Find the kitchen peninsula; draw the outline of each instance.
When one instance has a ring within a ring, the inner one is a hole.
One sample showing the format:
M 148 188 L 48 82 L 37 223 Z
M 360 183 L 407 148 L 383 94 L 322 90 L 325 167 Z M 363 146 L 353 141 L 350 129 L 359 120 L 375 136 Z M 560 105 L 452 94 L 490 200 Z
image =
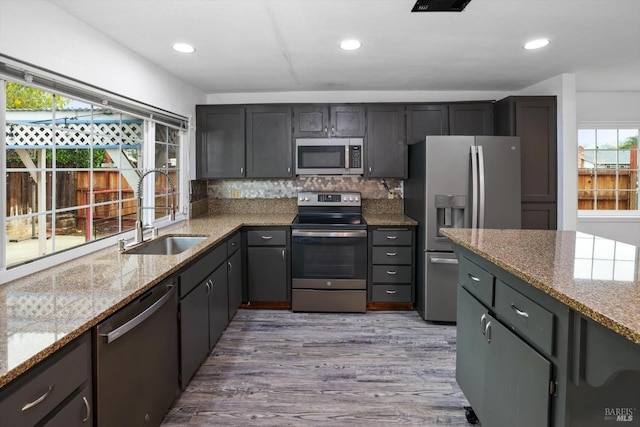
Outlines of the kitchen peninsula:
M 635 246 L 573 231 L 464 229 L 447 229 L 442 231 L 453 241 L 460 265 L 458 300 L 457 380 L 481 422 L 494 427 L 511 426 L 598 426 L 615 425 L 619 422 L 634 426 L 640 425 L 639 407 L 640 385 L 640 250 Z

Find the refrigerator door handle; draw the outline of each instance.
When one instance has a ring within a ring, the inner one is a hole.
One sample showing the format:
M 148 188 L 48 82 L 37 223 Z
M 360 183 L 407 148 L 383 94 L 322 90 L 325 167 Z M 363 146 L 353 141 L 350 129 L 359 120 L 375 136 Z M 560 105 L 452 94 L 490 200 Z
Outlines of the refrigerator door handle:
M 478 155 L 478 166 L 479 186 L 478 184 L 479 192 L 479 219 L 478 228 L 484 228 L 485 222 L 485 175 L 484 160 L 483 149 L 482 145 L 477 147 Z
M 472 206 L 472 213 L 471 228 L 478 228 L 478 162 L 476 146 L 471 146 L 471 168 L 472 186 L 471 190 Z

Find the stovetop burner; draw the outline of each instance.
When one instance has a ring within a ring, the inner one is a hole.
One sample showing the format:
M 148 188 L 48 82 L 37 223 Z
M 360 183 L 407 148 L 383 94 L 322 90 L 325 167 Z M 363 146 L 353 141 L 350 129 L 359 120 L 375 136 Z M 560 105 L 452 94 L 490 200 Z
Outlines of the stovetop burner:
M 366 229 L 366 222 L 361 214 L 361 199 L 359 193 L 327 193 L 306 192 L 298 194 L 298 214 L 292 224 L 292 228 L 317 228 L 320 226 L 324 228 L 355 229 Z

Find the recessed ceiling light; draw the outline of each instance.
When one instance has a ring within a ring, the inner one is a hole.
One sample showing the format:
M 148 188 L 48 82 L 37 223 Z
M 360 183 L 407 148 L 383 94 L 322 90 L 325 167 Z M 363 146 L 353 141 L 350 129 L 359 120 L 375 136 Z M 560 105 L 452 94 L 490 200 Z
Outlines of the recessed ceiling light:
M 362 45 L 360 41 L 353 39 L 349 39 L 351 40 L 345 40 L 340 43 L 340 48 L 348 51 L 355 50 L 359 49 Z
M 544 38 L 540 38 L 542 39 L 538 39 L 527 42 L 524 46 L 524 49 L 530 50 L 537 49 L 547 46 L 549 44 L 549 40 Z
M 184 43 L 176 43 L 172 46 L 175 51 L 182 53 L 191 53 L 195 52 L 195 48 L 192 46 L 188 44 Z

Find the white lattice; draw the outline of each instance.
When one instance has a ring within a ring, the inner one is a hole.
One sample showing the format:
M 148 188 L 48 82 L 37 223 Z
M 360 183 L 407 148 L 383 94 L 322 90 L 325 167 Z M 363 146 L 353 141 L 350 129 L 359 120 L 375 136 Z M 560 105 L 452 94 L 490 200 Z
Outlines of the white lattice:
M 66 146 L 88 147 L 89 145 L 100 146 L 138 146 L 142 144 L 142 136 L 143 128 L 142 123 L 97 123 L 92 125 L 88 123 L 68 124 L 64 127 L 57 127 L 8 121 L 6 143 L 7 147 L 35 147 Z

